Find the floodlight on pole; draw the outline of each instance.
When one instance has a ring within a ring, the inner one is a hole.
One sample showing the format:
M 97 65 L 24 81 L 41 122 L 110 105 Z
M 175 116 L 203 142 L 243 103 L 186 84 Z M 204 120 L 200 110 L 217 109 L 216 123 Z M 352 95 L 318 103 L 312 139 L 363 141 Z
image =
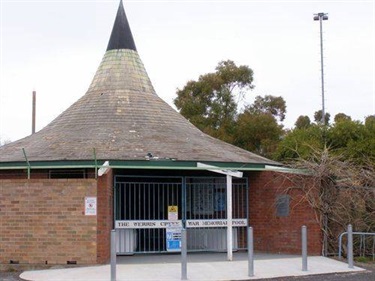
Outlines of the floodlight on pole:
M 325 107 L 324 88 L 324 77 L 323 58 L 323 38 L 322 21 L 324 20 L 328 20 L 328 14 L 326 13 L 317 13 L 319 14 L 314 14 L 314 18 L 313 16 L 314 21 L 319 21 L 320 23 L 320 39 L 321 59 L 321 80 L 322 100 L 322 117 L 321 121 L 324 126 L 325 124 Z

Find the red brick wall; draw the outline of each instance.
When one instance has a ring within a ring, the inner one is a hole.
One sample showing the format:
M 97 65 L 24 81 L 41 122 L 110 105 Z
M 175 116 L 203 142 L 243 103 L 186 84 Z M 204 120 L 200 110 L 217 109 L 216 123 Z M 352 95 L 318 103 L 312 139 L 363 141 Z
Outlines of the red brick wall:
M 97 221 L 98 219 L 97 241 L 98 241 L 97 248 L 97 263 L 104 263 L 109 262 L 110 258 L 110 233 L 113 227 L 113 174 L 111 169 L 108 173 L 98 178 L 98 193 L 98 214 Z
M 288 217 L 276 217 L 276 199 L 278 195 L 284 194 L 285 189 L 291 185 L 285 178 L 274 172 L 257 172 L 255 173 L 249 173 L 249 209 L 250 225 L 254 230 L 254 250 L 262 252 L 297 254 L 301 254 L 301 226 L 306 224 L 308 235 L 308 255 L 320 255 L 322 247 L 322 236 L 319 223 L 317 221 L 314 211 L 307 203 L 301 200 L 301 195 L 298 190 L 294 190 L 290 194 L 290 212 Z
M 0 180 L 0 263 L 9 263 L 11 259 L 24 263 L 32 263 L 65 264 L 69 261 L 75 261 L 79 264 L 91 264 L 96 262 L 97 246 L 97 216 L 84 216 L 84 200 L 86 196 L 97 196 L 97 182 L 93 179 L 13 179 L 11 180 Z
M 3 179 L 27 179 L 28 177 L 28 173 L 26 169 L 19 169 L 15 170 L 0 170 L 0 180 Z M 48 170 L 31 170 L 31 174 L 30 175 L 31 179 L 48 179 L 49 177 Z

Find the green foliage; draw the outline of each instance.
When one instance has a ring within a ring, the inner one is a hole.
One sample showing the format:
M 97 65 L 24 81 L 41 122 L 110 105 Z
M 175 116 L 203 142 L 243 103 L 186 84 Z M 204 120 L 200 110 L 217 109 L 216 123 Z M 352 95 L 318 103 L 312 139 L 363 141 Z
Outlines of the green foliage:
M 342 157 L 354 163 L 361 165 L 368 162 L 375 163 L 375 115 L 368 116 L 364 123 L 354 120 L 349 116 L 343 113 L 335 114 L 334 123 L 330 124 L 330 113 L 325 113 L 324 124 L 322 124 L 322 110 L 318 110 L 314 114 L 315 123 L 312 123 L 309 117 L 305 115 L 299 116 L 295 123 L 295 128 L 285 132 L 281 123 L 285 118 L 286 112 L 286 104 L 283 98 L 270 95 L 256 97 L 254 103 L 246 107 L 243 113 L 238 112 L 238 101 L 250 92 L 253 87 L 253 72 L 248 66 L 242 65 L 238 66 L 231 60 L 219 62 L 214 72 L 201 75 L 197 81 L 189 81 L 182 89 L 178 89 L 174 102 L 180 113 L 201 130 L 210 135 L 266 157 L 282 162 L 300 158 L 308 160 L 315 150 L 329 148 L 330 154 Z
M 343 113 L 339 113 L 337 114 L 336 114 L 334 118 L 334 122 L 337 123 L 343 121 L 351 121 L 351 117 Z
M 346 149 L 350 141 L 358 141 L 364 138 L 364 131 L 365 127 L 358 121 L 353 121 L 346 119 L 347 120 L 342 119 L 337 122 L 332 126 L 328 129 L 327 134 L 328 142 L 330 146 L 334 149 Z
M 227 139 L 227 135 L 234 123 L 237 112 L 237 105 L 235 97 L 237 96 L 241 97 L 254 87 L 252 84 L 253 80 L 253 71 L 247 66 L 236 66 L 233 61 L 228 60 L 220 62 L 216 68 L 216 72 L 201 75 L 197 81 L 189 81 L 182 90 L 178 89 L 174 102 L 180 113 L 201 130 L 214 136 L 223 139 Z
M 293 159 L 299 159 L 297 158 L 307 159 L 311 156 L 312 152 L 316 149 L 323 149 L 324 145 L 323 139 L 324 129 L 320 126 L 314 124 L 306 128 L 296 129 L 289 132 L 283 139 L 280 143 L 278 147 L 275 155 L 275 159 L 279 161 L 289 161 Z
M 282 126 L 278 124 L 274 116 L 270 113 L 253 113 L 249 110 L 245 110 L 245 112 L 239 115 L 237 123 L 237 127 L 235 133 L 234 144 L 238 146 L 266 157 L 272 158 L 273 154 L 277 147 L 280 141 L 280 137 L 283 133 Z
M 375 116 L 370 116 L 366 118 L 365 124 L 351 119 L 351 117 L 343 113 L 340 113 L 335 116 L 335 123 L 329 126 L 321 126 L 321 121 L 316 124 L 308 124 L 308 116 L 300 116 L 296 122 L 296 128 L 287 133 L 277 149 L 276 158 L 279 161 L 288 161 L 291 159 L 296 159 L 300 157 L 307 160 L 313 149 L 321 149 L 328 146 L 332 155 L 339 155 L 344 158 L 358 164 L 370 162 L 375 163 Z M 319 111 L 315 113 L 315 117 L 319 117 Z
M 307 116 L 301 116 L 303 115 L 299 116 L 296 122 L 295 121 L 295 125 L 296 129 L 304 129 L 308 128 L 311 124 L 311 121 L 309 117 Z
M 277 97 L 270 95 L 266 95 L 265 97 L 257 96 L 255 99 L 254 103 L 250 106 L 249 105 L 248 110 L 250 113 L 257 114 L 262 114 L 260 113 L 266 114 L 268 113 L 275 117 L 279 119 L 279 121 L 283 121 L 285 119 L 286 109 L 286 105 L 285 101 L 281 96 Z
M 365 120 L 365 125 L 366 129 L 371 133 L 369 134 L 375 134 L 375 115 L 369 115 L 371 116 L 367 116 Z
M 314 121 L 318 124 L 322 124 L 322 110 L 319 110 L 314 113 Z M 324 117 L 325 124 L 323 125 L 328 125 L 330 120 L 330 114 L 326 112 L 325 113 L 325 119 Z
M 372 262 L 373 261 L 371 257 L 359 256 L 360 257 L 356 257 L 353 259 L 357 262 L 361 263 L 365 263 Z

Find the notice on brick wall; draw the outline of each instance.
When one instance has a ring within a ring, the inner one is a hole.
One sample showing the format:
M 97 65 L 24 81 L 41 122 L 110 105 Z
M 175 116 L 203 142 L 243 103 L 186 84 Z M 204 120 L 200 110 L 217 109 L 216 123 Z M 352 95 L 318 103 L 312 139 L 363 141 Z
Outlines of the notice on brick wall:
M 88 216 L 96 216 L 97 214 L 97 198 L 95 197 L 85 197 L 85 215 Z

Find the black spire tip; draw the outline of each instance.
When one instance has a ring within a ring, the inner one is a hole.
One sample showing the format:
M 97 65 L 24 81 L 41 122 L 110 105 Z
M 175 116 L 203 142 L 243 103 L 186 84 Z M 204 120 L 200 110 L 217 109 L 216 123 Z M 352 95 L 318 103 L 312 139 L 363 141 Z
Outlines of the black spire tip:
M 115 49 L 129 49 L 137 51 L 127 18 L 125 12 L 123 5 L 122 0 L 121 0 L 119 6 L 114 24 L 109 42 L 107 47 L 107 51 Z

